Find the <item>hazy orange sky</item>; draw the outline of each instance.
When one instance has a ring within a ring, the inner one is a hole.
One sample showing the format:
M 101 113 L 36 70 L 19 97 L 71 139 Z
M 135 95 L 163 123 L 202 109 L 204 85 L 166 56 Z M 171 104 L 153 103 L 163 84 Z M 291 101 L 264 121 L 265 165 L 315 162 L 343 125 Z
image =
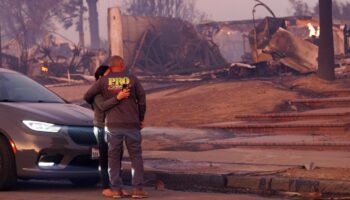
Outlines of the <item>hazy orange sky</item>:
M 202 11 L 208 13 L 211 19 L 215 21 L 227 21 L 231 20 L 252 19 L 252 7 L 256 2 L 253 0 L 197 0 L 197 8 Z M 100 27 L 100 34 L 102 39 L 107 39 L 107 11 L 108 7 L 118 6 L 123 3 L 123 0 L 98 0 L 98 7 Z M 278 17 L 288 16 L 292 14 L 291 7 L 289 0 L 261 0 L 264 2 L 273 10 Z M 64 35 L 76 42 L 79 35 L 74 30 L 64 31 Z M 268 13 L 262 8 L 258 8 L 257 13 L 257 17 L 265 17 Z M 319 0 L 303 0 L 306 2 L 313 8 L 318 1 Z M 88 31 L 88 27 L 85 22 L 86 37 L 86 41 L 89 41 Z M 340 2 L 350 2 L 350 0 L 337 0 Z

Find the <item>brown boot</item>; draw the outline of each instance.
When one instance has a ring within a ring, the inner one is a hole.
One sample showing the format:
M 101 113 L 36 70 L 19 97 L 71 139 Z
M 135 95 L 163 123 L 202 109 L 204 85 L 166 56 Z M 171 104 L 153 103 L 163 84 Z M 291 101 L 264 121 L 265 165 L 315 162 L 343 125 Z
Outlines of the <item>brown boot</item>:
M 114 191 L 113 199 L 114 198 L 115 199 L 119 199 L 123 198 L 123 194 L 122 194 L 121 190 L 118 190 Z
M 131 197 L 131 194 L 126 190 L 124 189 L 119 190 L 121 191 L 122 195 L 124 198 Z
M 105 188 L 102 192 L 102 195 L 105 197 L 109 198 L 113 198 L 115 195 L 115 193 L 112 189 L 108 188 L 106 190 Z
M 133 189 L 132 194 L 132 196 L 131 197 L 136 199 L 147 198 L 149 197 L 147 192 L 146 192 L 141 189 Z

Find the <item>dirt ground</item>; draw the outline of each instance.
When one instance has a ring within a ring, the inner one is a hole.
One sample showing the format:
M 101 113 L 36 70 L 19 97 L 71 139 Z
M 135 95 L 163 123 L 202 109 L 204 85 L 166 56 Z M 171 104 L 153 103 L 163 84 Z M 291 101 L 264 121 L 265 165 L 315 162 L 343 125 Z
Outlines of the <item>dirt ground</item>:
M 340 79 L 333 82 L 325 81 L 320 79 L 315 75 L 308 76 L 294 77 L 279 77 L 264 79 L 251 80 L 211 82 L 186 86 L 182 86 L 175 88 L 161 91 L 148 95 L 148 103 L 149 107 L 146 119 L 146 124 L 150 126 L 177 127 L 195 127 L 202 124 L 226 121 L 235 121 L 234 116 L 240 114 L 261 113 L 278 112 L 286 109 L 286 100 L 297 98 L 310 98 L 321 95 L 323 91 L 328 91 L 348 88 L 350 85 L 350 79 Z
M 283 90 L 274 86 L 271 82 L 252 80 L 252 81 L 205 83 L 200 85 L 184 86 L 178 88 L 166 90 L 148 95 L 148 112 L 146 118 L 146 122 L 149 126 L 176 127 L 195 127 L 203 124 L 234 120 L 234 116 L 239 114 L 272 112 L 278 106 L 282 104 L 285 100 L 295 98 L 298 93 Z
M 310 91 L 319 93 L 327 91 L 342 89 L 349 89 L 350 83 L 350 78 L 344 78 L 338 79 L 334 81 L 333 82 L 320 79 L 315 75 L 309 75 L 311 76 L 300 77 L 289 80 L 286 80 L 282 82 L 295 90 L 298 89 L 304 89 Z
M 285 172 L 284 172 L 279 175 L 290 177 L 307 178 L 316 179 L 314 178 L 321 179 L 330 180 L 345 181 L 349 181 L 350 179 L 350 169 L 348 168 L 318 168 L 309 171 L 301 168 L 292 168 L 294 169 L 290 169 Z
M 212 123 L 235 120 L 234 116 L 239 114 L 262 113 L 274 112 L 284 110 L 286 106 L 286 100 L 297 98 L 311 97 L 325 91 L 347 88 L 350 84 L 350 79 L 341 79 L 334 82 L 323 81 L 319 79 L 314 75 L 309 76 L 297 77 L 280 77 L 250 80 L 220 81 L 181 84 L 176 87 L 172 87 L 148 94 L 147 98 L 148 106 L 146 118 L 146 126 L 163 127 L 196 127 L 208 123 Z M 78 102 L 82 102 L 82 97 L 91 85 L 81 85 L 77 86 L 55 87 L 49 88 L 69 101 Z M 152 89 L 149 83 L 145 84 L 147 89 Z

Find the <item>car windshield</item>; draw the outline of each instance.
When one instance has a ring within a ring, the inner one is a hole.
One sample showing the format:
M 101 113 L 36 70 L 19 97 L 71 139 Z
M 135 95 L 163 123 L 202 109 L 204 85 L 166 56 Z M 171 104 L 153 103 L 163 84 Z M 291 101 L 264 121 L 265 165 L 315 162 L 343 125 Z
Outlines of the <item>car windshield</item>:
M 20 74 L 14 73 L 2 73 L 0 76 L 0 102 L 25 102 L 48 103 L 64 103 L 66 102 L 52 92 L 47 89 L 43 86 L 29 78 Z

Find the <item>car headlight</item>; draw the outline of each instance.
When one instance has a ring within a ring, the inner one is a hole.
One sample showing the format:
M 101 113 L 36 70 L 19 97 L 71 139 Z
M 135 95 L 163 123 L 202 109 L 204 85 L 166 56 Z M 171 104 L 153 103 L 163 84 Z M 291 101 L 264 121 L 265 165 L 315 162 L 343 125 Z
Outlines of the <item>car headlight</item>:
M 23 120 L 22 122 L 30 129 L 36 131 L 43 132 L 47 132 L 56 133 L 60 131 L 61 127 L 54 124 L 43 122 L 27 120 Z

